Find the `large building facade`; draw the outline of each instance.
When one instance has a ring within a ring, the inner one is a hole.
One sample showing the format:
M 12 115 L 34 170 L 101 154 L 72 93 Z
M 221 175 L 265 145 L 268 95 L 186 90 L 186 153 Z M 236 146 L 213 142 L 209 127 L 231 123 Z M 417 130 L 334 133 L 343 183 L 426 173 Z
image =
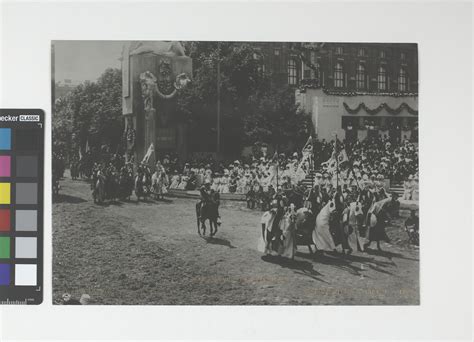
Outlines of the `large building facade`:
M 417 44 L 334 43 L 255 43 L 259 50 L 263 69 L 270 77 L 275 86 L 289 85 L 295 88 L 297 102 L 302 110 L 311 115 L 317 136 L 322 139 L 333 139 L 335 134 L 342 138 L 351 139 L 363 139 L 368 136 L 382 135 L 397 140 L 406 138 L 415 141 L 418 137 L 418 65 Z

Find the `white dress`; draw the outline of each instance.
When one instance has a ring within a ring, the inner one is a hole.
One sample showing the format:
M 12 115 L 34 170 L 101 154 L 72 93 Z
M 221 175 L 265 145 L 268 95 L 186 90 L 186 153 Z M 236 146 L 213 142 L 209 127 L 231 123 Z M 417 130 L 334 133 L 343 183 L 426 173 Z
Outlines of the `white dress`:
M 332 251 L 336 248 L 331 234 L 329 230 L 329 222 L 330 212 L 332 211 L 330 207 L 331 201 L 322 208 L 316 219 L 316 227 L 313 233 L 313 241 L 316 246 L 318 250 Z

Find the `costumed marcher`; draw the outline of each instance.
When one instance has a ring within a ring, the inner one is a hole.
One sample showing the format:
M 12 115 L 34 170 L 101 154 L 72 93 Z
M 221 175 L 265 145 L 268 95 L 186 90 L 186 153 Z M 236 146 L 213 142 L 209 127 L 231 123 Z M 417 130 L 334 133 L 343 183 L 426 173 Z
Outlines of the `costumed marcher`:
M 388 210 L 388 207 L 391 200 L 390 198 L 386 198 L 373 204 L 368 213 L 368 236 L 367 241 L 364 245 L 364 249 L 368 249 L 373 241 L 377 242 L 377 246 L 378 250 L 381 250 L 380 241 L 390 242 L 385 230 L 386 225 L 390 218 Z
M 362 209 L 362 204 L 359 202 L 352 202 L 349 206 L 344 209 L 343 216 L 344 231 L 348 244 L 352 250 L 364 251 L 364 240 L 361 234 L 360 229 L 362 228 L 364 221 L 364 215 Z
M 313 240 L 315 245 L 318 250 L 325 251 L 333 251 L 336 249 L 330 229 L 330 216 L 334 213 L 335 209 L 335 204 L 333 200 L 331 200 L 323 207 L 319 213 L 316 218 L 316 227 L 313 233 Z

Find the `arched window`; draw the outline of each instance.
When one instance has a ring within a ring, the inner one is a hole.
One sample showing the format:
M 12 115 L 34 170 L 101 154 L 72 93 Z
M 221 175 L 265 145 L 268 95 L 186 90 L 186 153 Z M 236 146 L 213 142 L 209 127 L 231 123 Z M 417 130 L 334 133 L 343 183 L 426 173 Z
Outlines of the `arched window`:
M 356 71 L 356 88 L 359 89 L 365 89 L 365 67 L 363 64 L 359 64 Z
M 289 59 L 288 62 L 288 84 L 292 85 L 296 85 L 297 83 L 297 65 L 295 60 L 293 59 Z
M 377 80 L 378 89 L 379 91 L 383 91 L 387 89 L 387 80 L 386 71 L 384 67 L 380 66 L 378 69 Z
M 407 76 L 406 72 L 404 68 L 400 68 L 398 78 L 398 90 L 401 91 L 407 91 Z
M 343 64 L 342 66 L 342 64 L 338 62 L 335 66 L 334 71 L 334 87 L 338 88 L 342 88 L 344 85 Z

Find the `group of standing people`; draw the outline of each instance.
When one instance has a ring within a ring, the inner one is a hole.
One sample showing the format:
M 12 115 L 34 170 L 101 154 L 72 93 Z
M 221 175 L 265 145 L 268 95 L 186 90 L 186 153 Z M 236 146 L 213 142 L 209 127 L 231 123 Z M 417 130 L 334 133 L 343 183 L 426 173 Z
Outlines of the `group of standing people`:
M 315 185 L 305 196 L 303 206 L 299 207 L 289 199 L 285 192 L 277 192 L 271 203 L 270 209 L 264 213 L 261 220 L 262 228 L 262 252 L 268 255 L 278 255 L 290 258 L 294 257 L 297 245 L 306 245 L 312 253 L 312 244 L 320 251 L 335 251 L 339 245 L 344 253 L 351 253 L 355 250 L 363 252 L 375 241 L 379 250 L 381 249 L 380 241 L 390 242 L 385 229 L 394 215 L 398 215 L 399 203 L 396 196 L 391 197 L 373 192 L 369 189 L 361 189 L 355 190 L 352 196 L 345 196 L 340 187 L 330 194 L 321 190 L 319 185 Z

